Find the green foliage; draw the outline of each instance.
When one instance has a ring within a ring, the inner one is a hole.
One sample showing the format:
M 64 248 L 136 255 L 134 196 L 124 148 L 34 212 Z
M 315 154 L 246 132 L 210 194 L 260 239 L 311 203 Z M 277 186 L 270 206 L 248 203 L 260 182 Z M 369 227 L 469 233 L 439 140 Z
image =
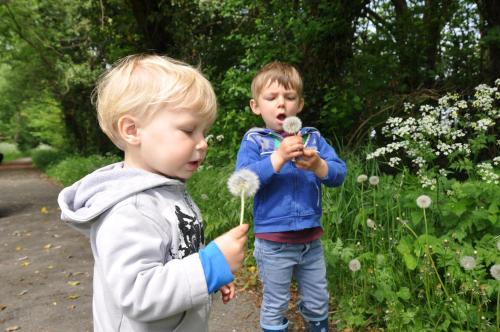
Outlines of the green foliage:
M 53 178 L 65 186 L 68 186 L 79 180 L 88 174 L 99 168 L 114 162 L 118 162 L 121 158 L 111 155 L 108 156 L 92 155 L 87 157 L 77 156 L 69 156 L 58 163 L 48 167 L 46 173 Z
M 55 165 L 67 157 L 67 155 L 59 150 L 52 148 L 40 148 L 36 149 L 33 149 L 30 154 L 32 158 L 33 164 L 35 167 L 43 171 L 45 171 L 50 167 Z
M 18 149 L 17 145 L 13 143 L 1 142 L 0 143 L 0 153 L 4 154 L 3 162 L 14 160 L 23 156 L 23 153 Z

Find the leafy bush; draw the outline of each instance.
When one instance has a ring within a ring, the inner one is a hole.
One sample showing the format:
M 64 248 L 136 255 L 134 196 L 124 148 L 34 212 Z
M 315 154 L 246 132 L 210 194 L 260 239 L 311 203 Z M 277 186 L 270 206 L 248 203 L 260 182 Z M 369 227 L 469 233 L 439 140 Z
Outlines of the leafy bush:
M 0 153 L 4 154 L 3 162 L 16 159 L 22 157 L 23 153 L 19 151 L 19 150 L 16 144 L 5 142 L 0 142 Z
M 34 166 L 39 169 L 44 171 L 51 166 L 59 162 L 64 159 L 67 155 L 61 151 L 51 148 L 45 148 L 41 149 L 35 149 L 30 152 L 33 162 Z
M 64 185 L 67 186 L 77 181 L 86 175 L 103 166 L 116 162 L 117 162 L 121 159 L 117 156 L 111 155 L 106 156 L 92 155 L 87 157 L 77 156 L 70 156 L 56 164 L 54 164 L 47 169 L 46 173 Z

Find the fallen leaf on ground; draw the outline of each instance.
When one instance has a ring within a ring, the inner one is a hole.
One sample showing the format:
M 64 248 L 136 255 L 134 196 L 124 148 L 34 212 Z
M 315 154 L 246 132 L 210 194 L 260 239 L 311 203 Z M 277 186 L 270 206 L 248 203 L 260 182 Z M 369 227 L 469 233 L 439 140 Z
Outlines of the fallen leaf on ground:
M 44 206 L 44 208 L 43 206 L 40 210 L 40 213 L 45 214 L 49 213 L 48 212 L 48 208 Z
M 78 281 L 68 281 L 68 284 L 71 286 L 76 286 L 80 285 L 80 282 Z
M 22 261 L 21 264 L 21 266 L 26 267 L 30 265 L 30 262 L 28 261 Z
M 5 332 L 9 332 L 16 331 L 20 329 L 20 326 L 10 326 L 12 327 L 7 327 L 5 330 Z
M 7 308 L 7 306 L 3 304 L 0 304 L 0 311 L 1 311 Z
M 79 298 L 81 296 L 77 294 L 69 294 L 67 298 L 71 300 L 75 300 Z
M 17 295 L 20 296 L 24 295 L 29 291 L 27 290 L 23 290 Z
M 18 258 L 18 261 L 27 260 L 28 258 L 28 256 L 24 256 L 20 258 Z
M 47 249 L 49 249 L 53 247 L 54 246 L 50 243 L 45 245 L 44 244 L 43 249 L 49 250 Z
M 24 250 L 23 249 L 23 247 L 21 246 L 16 246 L 15 250 L 18 251 Z

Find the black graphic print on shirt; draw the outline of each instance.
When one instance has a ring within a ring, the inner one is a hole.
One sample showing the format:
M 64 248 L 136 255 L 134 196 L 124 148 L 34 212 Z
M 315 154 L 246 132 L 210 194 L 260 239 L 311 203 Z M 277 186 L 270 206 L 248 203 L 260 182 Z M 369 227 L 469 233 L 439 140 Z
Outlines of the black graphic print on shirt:
M 176 205 L 175 208 L 175 213 L 177 217 L 178 221 L 178 225 L 180 233 L 179 246 L 177 254 L 172 256 L 176 258 L 180 259 L 189 255 L 195 253 L 199 251 L 200 247 L 204 242 L 204 236 L 203 227 L 200 221 L 196 216 L 192 216 L 188 215 L 181 211 L 180 207 Z

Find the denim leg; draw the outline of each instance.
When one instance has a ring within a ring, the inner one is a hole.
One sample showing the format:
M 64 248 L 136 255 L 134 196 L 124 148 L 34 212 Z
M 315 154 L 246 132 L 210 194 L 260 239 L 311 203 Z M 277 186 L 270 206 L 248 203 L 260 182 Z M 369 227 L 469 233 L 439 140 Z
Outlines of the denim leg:
M 326 268 L 321 243 L 319 239 L 306 245 L 303 251 L 299 264 L 295 267 L 294 274 L 298 287 L 300 300 L 298 304 L 298 308 L 305 320 L 309 322 L 321 322 L 325 321 L 327 327 L 329 295 L 327 287 L 326 274 Z M 322 331 L 321 329 L 311 331 Z M 310 324 L 312 329 L 314 324 Z
M 285 315 L 288 309 L 288 303 L 290 299 L 290 287 L 293 270 L 293 268 L 296 263 L 295 254 L 287 244 L 278 243 L 257 238 L 255 241 L 254 255 L 256 259 L 260 277 L 263 287 L 263 296 L 260 315 L 260 324 L 264 331 L 287 331 L 288 325 Z

